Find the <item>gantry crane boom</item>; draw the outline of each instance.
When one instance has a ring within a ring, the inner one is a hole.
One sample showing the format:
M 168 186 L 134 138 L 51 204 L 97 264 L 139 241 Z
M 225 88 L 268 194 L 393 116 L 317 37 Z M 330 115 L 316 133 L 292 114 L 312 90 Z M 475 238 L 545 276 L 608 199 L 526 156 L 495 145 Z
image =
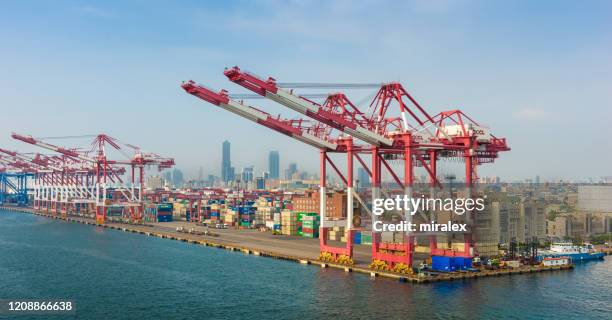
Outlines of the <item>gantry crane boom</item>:
M 15 139 L 34 145 L 53 151 L 66 155 L 70 157 L 76 158 L 86 162 L 97 163 L 96 160 L 85 156 L 75 151 L 56 146 L 36 139 L 30 136 L 29 137 L 13 133 L 12 132 L 11 136 Z
M 226 91 L 223 90 L 218 93 L 199 85 L 192 81 L 187 81 L 182 84 L 182 88 L 188 93 L 219 107 L 252 121 L 284 134 L 298 140 L 317 148 L 328 151 L 334 151 L 338 148 L 337 144 L 317 137 L 299 128 L 297 128 L 282 120 L 275 118 L 268 114 L 255 108 L 251 107 L 230 99 Z
M 14 159 L 9 159 L 5 157 L 0 157 L 0 163 L 4 164 L 13 168 L 29 172 L 42 172 L 46 171 L 50 172 L 52 171 L 48 169 L 34 164 L 32 164 Z
M 10 155 L 20 160 L 34 164 L 42 168 L 47 168 L 56 171 L 60 172 L 63 171 L 62 168 L 51 165 L 48 161 L 43 161 L 45 160 L 40 159 L 40 157 L 32 157 L 19 153 L 15 151 L 11 151 L 4 149 L 0 148 L 0 152 L 3 153 Z
M 391 146 L 393 141 L 381 135 L 371 131 L 355 123 L 342 118 L 342 117 L 326 110 L 320 105 L 296 95 L 287 90 L 283 89 L 278 86 L 273 78 L 270 78 L 266 81 L 262 80 L 257 77 L 246 72 L 241 71 L 238 67 L 226 69 L 224 73 L 229 80 L 242 86 L 258 94 L 283 105 L 297 112 L 328 125 L 367 143 L 379 146 Z

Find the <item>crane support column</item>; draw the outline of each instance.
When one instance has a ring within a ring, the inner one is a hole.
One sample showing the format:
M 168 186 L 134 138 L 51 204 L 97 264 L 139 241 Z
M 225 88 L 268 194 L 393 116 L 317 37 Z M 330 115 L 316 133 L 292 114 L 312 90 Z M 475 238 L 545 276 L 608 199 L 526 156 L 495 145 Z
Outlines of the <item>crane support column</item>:
M 430 177 L 430 198 L 433 199 L 435 198 L 435 193 L 437 173 L 437 154 L 436 150 L 429 150 L 429 161 L 431 174 Z M 437 235 L 429 235 L 430 254 L 432 254 L 436 251 L 437 247 Z M 430 213 L 430 220 L 437 222 L 437 217 L 436 213 L 433 209 Z
M 405 159 L 404 164 L 404 181 L 405 193 L 408 197 L 408 210 L 405 211 L 404 217 L 406 222 L 411 223 L 413 222 L 412 215 L 411 199 L 413 196 L 413 188 L 414 166 L 411 147 L 411 137 L 409 134 L 405 134 L 403 138 L 404 142 L 404 155 Z M 415 237 L 411 231 L 407 230 L 405 233 L 404 244 L 405 251 L 408 258 L 408 266 L 412 266 L 414 249 L 414 241 Z
M 320 246 L 322 250 L 326 246 L 326 242 L 328 234 L 328 230 L 326 220 L 326 185 L 326 159 L 327 155 L 325 150 L 320 150 L 320 186 L 319 190 L 320 206 Z
M 372 168 L 371 181 L 372 185 L 371 189 L 372 197 L 372 202 L 380 198 L 381 194 L 380 184 L 381 176 L 379 153 L 379 148 L 375 146 L 371 150 L 372 158 Z M 372 213 L 372 257 L 376 257 L 377 253 L 378 253 L 381 240 L 381 233 L 374 230 L 374 227 L 379 218 L 376 214 Z

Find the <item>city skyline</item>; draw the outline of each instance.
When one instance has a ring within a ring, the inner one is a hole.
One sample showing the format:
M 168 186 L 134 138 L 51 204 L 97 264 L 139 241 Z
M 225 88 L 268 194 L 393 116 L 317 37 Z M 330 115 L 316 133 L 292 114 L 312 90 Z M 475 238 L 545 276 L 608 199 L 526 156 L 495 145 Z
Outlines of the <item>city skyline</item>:
M 371 3 L 334 2 L 290 3 L 280 8 L 269 2 L 229 3 L 203 3 L 186 1 L 181 6 L 159 3 L 146 9 L 147 15 L 134 15 L 134 4 L 110 1 L 85 5 L 40 3 L 35 13 L 27 3 L 3 2 L 0 7 L 3 58 L 0 92 L 8 125 L 0 131 L 0 146 L 25 152 L 36 150 L 9 138 L 12 131 L 42 137 L 103 133 L 174 158 L 187 175 L 194 176 L 201 165 L 208 171 L 221 166 L 217 146 L 225 139 L 233 141 L 235 168 L 251 164 L 264 169 L 268 149 L 283 153 L 283 165 L 295 161 L 308 172 L 318 171 L 318 151 L 188 96 L 179 86 L 182 81 L 192 79 L 218 89 L 224 88 L 237 93 L 245 91 L 227 81 L 221 71 L 236 64 L 263 77 L 272 76 L 283 81 L 334 82 L 366 82 L 399 81 L 431 113 L 451 108 L 461 108 L 476 120 L 491 127 L 496 135 L 506 137 L 512 150 L 501 157 L 494 166 L 483 165 L 479 172 L 483 176 L 498 176 L 510 181 L 539 176 L 543 179 L 595 179 L 611 175 L 612 154 L 607 137 L 612 134 L 606 120 L 612 118 L 610 87 L 612 79 L 610 2 L 596 2 L 588 7 L 568 2 L 509 3 L 493 2 L 456 3 L 419 1 L 388 6 Z M 273 114 L 280 113 L 290 118 L 296 115 L 263 99 L 252 103 Z M 372 92 L 347 92 L 352 100 L 360 101 Z M 577 166 L 585 155 L 592 155 L 587 166 Z M 113 117 L 99 117 L 100 110 Z M 365 26 L 362 21 L 379 21 Z

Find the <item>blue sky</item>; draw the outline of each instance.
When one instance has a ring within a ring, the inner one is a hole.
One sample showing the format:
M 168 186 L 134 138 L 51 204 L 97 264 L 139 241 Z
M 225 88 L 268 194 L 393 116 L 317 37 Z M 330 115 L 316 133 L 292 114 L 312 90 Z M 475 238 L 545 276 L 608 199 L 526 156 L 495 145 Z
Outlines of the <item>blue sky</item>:
M 604 1 L 420 1 L 215 1 L 4 1 L 0 3 L 0 102 L 3 124 L 0 128 L 0 146 L 27 151 L 32 149 L 9 138 L 11 131 L 41 136 L 60 136 L 105 132 L 120 139 L 177 159 L 180 168 L 194 176 L 201 165 L 206 173 L 220 174 L 221 141 L 231 140 L 234 166 L 255 165 L 258 172 L 265 168 L 268 150 L 280 150 L 282 167 L 296 160 L 301 168 L 316 172 L 318 155 L 313 149 L 186 95 L 179 86 L 182 80 L 192 79 L 209 86 L 244 93 L 243 89 L 227 81 L 221 72 L 225 67 L 238 65 L 257 74 L 288 82 L 366 82 L 399 81 L 432 113 L 459 107 L 478 121 L 491 127 L 495 135 L 507 137 L 513 150 L 479 171 L 481 175 L 497 175 L 510 180 L 540 175 L 544 178 L 584 178 L 611 175 L 612 63 L 612 3 Z M 259 100 L 253 102 L 273 113 L 294 114 L 276 105 Z M 354 92 L 354 100 L 365 93 Z

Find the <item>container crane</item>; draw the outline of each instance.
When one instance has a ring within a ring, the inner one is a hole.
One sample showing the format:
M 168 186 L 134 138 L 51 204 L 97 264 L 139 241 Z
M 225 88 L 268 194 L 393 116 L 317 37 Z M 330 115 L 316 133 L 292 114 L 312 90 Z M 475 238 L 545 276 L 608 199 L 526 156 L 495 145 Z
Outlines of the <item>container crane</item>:
M 296 95 L 289 91 L 279 87 L 276 83 L 275 79 L 270 77 L 265 81 L 249 73 L 242 71 L 237 67 L 225 69 L 224 73 L 229 80 L 271 100 L 279 103 L 293 110 L 323 123 L 340 131 L 348 134 L 368 143 L 379 146 L 391 146 L 393 141 L 383 136 L 370 131 L 354 123 L 341 118 L 330 112 L 325 110 L 322 106 L 302 97 Z
M 135 222 L 140 222 L 144 212 L 143 200 L 144 184 L 144 167 L 149 166 L 157 166 L 159 170 L 172 167 L 174 163 L 173 158 L 165 158 L 153 153 L 147 153 L 132 145 L 127 145 L 135 152 L 131 157 L 125 154 L 118 140 L 105 134 L 98 134 L 91 144 L 91 150 L 87 152 L 79 152 L 74 149 L 64 148 L 32 137 L 12 133 L 13 138 L 60 154 L 61 158 L 50 158 L 49 161 L 60 164 L 63 170 L 59 179 L 52 176 L 52 182 L 56 182 L 65 192 L 77 185 L 82 186 L 79 194 L 72 193 L 69 198 L 76 199 L 73 203 L 80 203 L 89 207 L 90 203 L 94 208 L 97 223 L 104 223 L 106 219 L 107 209 L 120 209 L 123 215 L 127 214 L 130 221 Z M 107 145 L 128 157 L 128 160 L 114 160 L 108 159 L 106 151 Z M 121 177 L 126 171 L 125 167 L 131 167 L 131 184 L 124 182 Z M 63 206 L 61 211 L 65 211 Z
M 320 243 L 321 251 L 330 253 L 336 258 L 342 255 L 352 258 L 353 250 L 352 210 L 348 214 L 346 223 L 339 221 L 326 221 L 325 217 L 326 207 L 326 169 L 328 162 L 336 172 L 347 185 L 347 194 L 349 206 L 352 209 L 352 187 L 353 183 L 352 166 L 352 160 L 355 149 L 350 137 L 334 140 L 330 140 L 327 136 L 315 135 L 307 132 L 296 124 L 295 120 L 276 118 L 258 109 L 230 99 L 227 91 L 223 90 L 217 93 L 192 81 L 182 83 L 182 88 L 188 93 L 226 110 L 307 144 L 320 150 L 321 173 L 320 178 L 320 196 L 321 230 Z M 347 247 L 333 247 L 327 244 L 327 235 L 329 227 L 346 225 L 347 229 Z M 327 152 L 347 152 L 349 161 L 349 169 L 346 179 L 338 168 L 328 156 Z M 316 131 L 321 133 L 326 129 Z
M 324 140 L 305 131 L 298 127 L 293 126 L 289 120 L 276 118 L 260 110 L 230 99 L 226 90 L 222 90 L 218 93 L 199 85 L 192 81 L 187 81 L 182 84 L 182 88 L 188 93 L 193 95 L 212 104 L 220 107 L 230 112 L 284 134 L 312 146 L 316 148 L 333 151 L 338 148 L 337 144 Z

